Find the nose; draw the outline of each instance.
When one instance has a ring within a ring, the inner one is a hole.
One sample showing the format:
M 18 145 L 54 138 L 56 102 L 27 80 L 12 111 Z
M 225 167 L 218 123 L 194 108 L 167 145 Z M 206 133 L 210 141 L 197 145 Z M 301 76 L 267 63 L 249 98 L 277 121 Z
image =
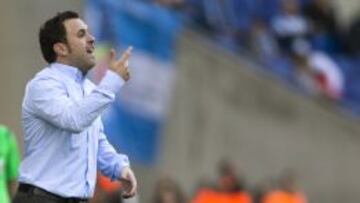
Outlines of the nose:
M 95 44 L 95 37 L 93 35 L 89 34 L 88 37 L 88 42 L 93 44 L 94 42 Z

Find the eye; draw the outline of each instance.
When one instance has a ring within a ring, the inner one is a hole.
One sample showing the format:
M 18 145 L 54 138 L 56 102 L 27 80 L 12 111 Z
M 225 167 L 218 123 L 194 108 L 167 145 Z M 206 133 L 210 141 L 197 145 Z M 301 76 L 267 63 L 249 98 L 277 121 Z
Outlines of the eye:
M 86 31 L 82 29 L 78 31 L 77 36 L 80 38 L 84 37 L 86 35 Z

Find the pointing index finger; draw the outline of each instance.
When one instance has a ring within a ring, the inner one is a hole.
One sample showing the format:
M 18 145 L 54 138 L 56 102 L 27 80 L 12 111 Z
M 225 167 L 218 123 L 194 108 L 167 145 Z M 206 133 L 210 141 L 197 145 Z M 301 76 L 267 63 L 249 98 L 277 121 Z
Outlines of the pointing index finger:
M 128 60 L 131 54 L 133 47 L 131 46 L 130 45 L 127 49 L 122 55 L 120 59 L 120 62 L 124 62 Z

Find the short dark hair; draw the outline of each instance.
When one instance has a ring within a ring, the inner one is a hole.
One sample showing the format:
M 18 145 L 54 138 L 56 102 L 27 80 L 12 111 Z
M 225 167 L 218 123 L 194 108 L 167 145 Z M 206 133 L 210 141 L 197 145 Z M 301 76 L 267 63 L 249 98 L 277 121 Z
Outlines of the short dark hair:
M 66 43 L 67 42 L 66 35 L 66 29 L 63 22 L 69 19 L 79 18 L 79 14 L 73 11 L 65 11 L 63 12 L 57 13 L 57 15 L 46 21 L 41 27 L 39 33 L 39 41 L 42 54 L 44 58 L 48 63 L 52 63 L 55 62 L 57 56 L 56 55 L 55 51 L 53 49 L 54 44 L 59 43 L 57 42 L 62 42 Z

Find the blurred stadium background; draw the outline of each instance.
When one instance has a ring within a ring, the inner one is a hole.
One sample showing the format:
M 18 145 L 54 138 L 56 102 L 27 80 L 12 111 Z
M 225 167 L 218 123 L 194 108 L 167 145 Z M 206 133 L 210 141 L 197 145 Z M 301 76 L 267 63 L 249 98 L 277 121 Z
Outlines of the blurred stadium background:
M 241 20 L 235 34 L 232 27 L 218 9 L 216 0 L 190 0 L 170 6 L 172 10 L 151 4 L 146 0 L 63 1 L 47 0 L 18 1 L 2 0 L 0 4 L 1 44 L 0 59 L 0 89 L 1 95 L 0 122 L 8 126 L 17 134 L 20 147 L 23 147 L 20 120 L 21 102 L 26 82 L 46 65 L 39 50 L 37 34 L 40 24 L 58 11 L 73 10 L 82 13 L 97 38 L 99 51 L 111 45 L 121 50 L 128 45 L 134 45 L 135 49 L 131 63 L 134 79 L 119 96 L 118 102 L 104 115 L 105 127 L 111 141 L 119 151 L 128 153 L 137 174 L 140 187 L 139 202 L 150 202 L 157 180 L 163 177 L 170 177 L 179 183 L 189 200 L 193 197 L 195 191 L 202 181 L 216 181 L 218 162 L 224 158 L 231 160 L 245 179 L 249 190 L 264 182 L 275 179 L 286 169 L 295 170 L 301 186 L 309 201 L 322 203 L 349 202 L 360 202 L 358 193 L 360 186 L 360 164 L 358 156 L 360 152 L 360 129 L 359 125 L 360 101 L 360 66 L 359 47 L 348 46 L 349 42 L 339 42 L 335 49 L 318 45 L 318 49 L 330 56 L 344 76 L 344 87 L 341 98 L 329 98 L 325 95 L 315 95 L 301 88 L 296 79 L 296 68 L 289 57 L 281 53 L 274 57 L 255 51 L 246 43 L 256 35 L 252 30 L 256 19 L 260 18 L 271 28 L 271 19 L 280 13 L 280 2 L 275 0 L 263 1 L 269 7 L 246 0 L 235 0 L 236 9 L 229 9 Z M 342 35 L 351 28 L 359 18 L 360 4 L 359 0 L 333 0 L 333 5 Z M 96 79 L 101 71 L 100 65 L 91 77 Z M 310 42 L 315 46 L 320 44 L 312 38 Z M 313 0 L 299 2 L 304 6 Z

